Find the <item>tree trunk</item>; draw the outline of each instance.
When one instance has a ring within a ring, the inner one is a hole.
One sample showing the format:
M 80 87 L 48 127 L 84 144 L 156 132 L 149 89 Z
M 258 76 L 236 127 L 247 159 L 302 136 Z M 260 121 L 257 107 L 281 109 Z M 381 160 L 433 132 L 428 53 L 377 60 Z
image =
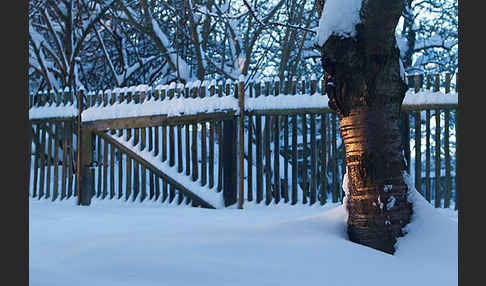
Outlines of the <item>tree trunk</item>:
M 399 52 L 396 42 L 394 31 L 403 7 L 403 0 L 380 0 L 370 1 L 364 0 L 360 12 L 361 23 L 356 26 L 356 37 L 339 37 L 332 34 L 321 48 L 322 62 L 326 77 L 330 108 L 337 112 L 340 122 L 340 130 L 346 153 L 348 192 L 345 197 L 348 214 L 348 233 L 350 240 L 389 253 L 394 253 L 394 246 L 397 237 L 404 235 L 402 229 L 410 220 L 412 206 L 407 200 L 407 187 L 403 178 L 404 164 L 401 152 L 400 109 L 407 87 L 400 75 Z M 322 10 L 322 1 L 317 1 L 319 15 Z
M 349 214 L 348 221 L 348 232 L 350 240 L 390 253 L 394 253 L 395 238 L 403 235 L 401 228 L 409 222 L 410 208 L 407 198 L 407 187 L 403 180 L 402 171 L 403 167 L 400 152 L 399 128 L 397 112 L 392 111 L 395 107 L 391 105 L 383 106 L 365 106 L 352 110 L 348 116 L 340 116 L 340 129 L 346 151 L 346 156 L 348 183 L 347 205 Z

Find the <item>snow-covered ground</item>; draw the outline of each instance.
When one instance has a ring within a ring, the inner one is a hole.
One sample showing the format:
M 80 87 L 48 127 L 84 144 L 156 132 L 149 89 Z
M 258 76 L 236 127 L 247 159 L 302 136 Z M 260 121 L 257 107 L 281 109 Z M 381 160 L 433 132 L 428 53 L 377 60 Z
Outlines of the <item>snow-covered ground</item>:
M 345 229 L 346 213 L 341 205 L 328 204 L 324 207 L 292 206 L 285 205 L 273 206 L 253 205 L 246 202 L 244 211 L 233 208 L 212 210 L 182 206 L 161 205 L 154 202 L 127 202 L 116 200 L 94 200 L 90 207 L 76 206 L 73 199 L 53 202 L 29 198 L 29 273 L 30 285 L 101 285 L 105 286 L 142 285 L 372 285 L 408 285 L 458 285 L 457 212 L 450 210 L 436 210 L 417 193 L 413 193 L 414 216 L 406 237 L 399 239 L 397 252 L 393 256 L 348 241 Z

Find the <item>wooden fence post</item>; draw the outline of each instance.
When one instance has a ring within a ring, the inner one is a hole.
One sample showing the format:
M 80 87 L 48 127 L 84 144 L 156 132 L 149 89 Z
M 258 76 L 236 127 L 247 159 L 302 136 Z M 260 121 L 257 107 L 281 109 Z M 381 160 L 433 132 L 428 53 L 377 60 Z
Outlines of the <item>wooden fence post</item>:
M 435 153 L 434 157 L 435 161 L 434 164 L 435 174 L 434 191 L 435 189 L 434 198 L 434 206 L 437 208 L 441 206 L 441 201 L 440 182 L 441 176 L 440 167 L 441 163 L 440 156 L 440 147 L 441 143 L 440 138 L 440 109 L 436 107 L 435 112 L 435 124 L 436 122 L 435 131 Z M 440 82 L 439 74 L 436 73 L 434 81 L 434 92 L 439 92 L 439 88 Z
M 235 136 L 235 130 L 236 120 L 235 118 L 226 120 L 223 121 L 223 135 L 222 142 L 223 166 L 223 196 L 225 208 L 226 207 L 236 203 L 236 187 L 235 183 L 236 173 L 236 156 L 235 147 L 236 143 Z M 226 81 L 226 96 L 229 96 L 230 90 L 230 83 Z
M 243 209 L 244 193 L 244 77 L 240 76 L 238 84 L 238 90 L 239 112 L 240 110 L 239 119 L 239 124 L 238 129 L 239 133 L 238 140 L 238 209 Z M 247 148 L 251 148 L 250 144 Z M 252 182 L 248 182 L 249 185 Z
M 280 115 L 275 115 L 270 118 L 271 122 L 270 127 L 271 132 L 273 132 L 273 173 L 274 186 L 273 184 L 274 190 L 274 201 L 277 205 L 280 200 L 281 189 L 280 174 L 280 142 L 279 138 L 280 130 L 279 122 L 280 122 Z M 275 82 L 274 89 L 274 96 L 278 96 L 280 93 L 282 84 L 279 82 L 279 78 L 275 76 L 274 81 Z
M 431 160 L 430 139 L 431 135 L 430 124 L 430 119 L 431 115 L 430 108 L 426 108 L 426 151 L 425 174 L 425 197 L 428 202 L 430 202 L 431 198 L 430 193 L 431 185 L 430 174 Z M 426 76 L 426 89 L 430 91 L 431 85 L 430 74 Z
M 446 189 L 444 201 L 444 208 L 449 208 L 450 204 L 450 200 L 452 192 L 451 170 L 450 151 L 449 140 L 450 114 L 450 110 L 446 108 L 445 113 L 445 124 L 444 128 L 445 128 L 444 140 L 445 162 Z M 450 73 L 446 73 L 445 86 L 445 94 L 450 94 Z
M 77 130 L 77 165 L 76 169 L 77 189 L 76 191 L 77 195 L 77 205 L 90 205 L 93 185 L 93 174 L 90 168 L 92 157 L 92 132 L 82 127 L 81 115 L 83 108 L 83 97 L 84 93 L 82 89 L 78 93 L 78 107 Z

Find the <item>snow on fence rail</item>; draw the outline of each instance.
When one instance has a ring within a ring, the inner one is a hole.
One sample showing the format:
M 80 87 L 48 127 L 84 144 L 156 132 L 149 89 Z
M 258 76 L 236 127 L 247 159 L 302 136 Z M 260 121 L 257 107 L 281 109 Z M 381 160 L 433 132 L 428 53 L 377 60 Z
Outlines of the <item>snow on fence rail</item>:
M 160 115 L 166 115 L 170 117 L 185 115 L 195 115 L 201 113 L 210 113 L 224 111 L 237 110 L 237 99 L 229 97 L 218 98 L 214 97 L 206 97 L 204 98 L 175 98 L 163 101 L 150 99 L 141 103 L 123 102 L 105 106 L 101 105 L 96 105 L 86 109 L 82 113 L 82 121 L 90 121 L 108 119 L 112 119 L 132 117 Z
M 153 87 L 142 85 L 95 92 L 87 92 L 82 114 L 82 121 L 87 121 L 159 115 L 176 116 L 192 115 L 222 111 L 239 111 L 237 81 L 218 82 L 214 81 L 198 81 L 185 84 L 172 84 Z M 295 79 L 281 83 L 277 78 L 260 82 L 255 81 L 246 83 L 244 107 L 245 111 L 317 109 L 329 109 L 328 99 L 322 86 L 325 82 L 321 79 L 321 88 L 318 88 L 316 79 L 296 81 Z M 73 96 L 67 92 L 58 94 L 63 98 L 53 99 L 51 93 L 43 92 L 35 96 L 31 94 L 31 100 L 34 104 L 30 106 L 29 119 L 58 118 L 77 116 L 78 109 L 72 101 Z M 403 109 L 452 108 L 459 103 L 457 92 L 452 92 L 446 85 L 446 91 L 433 91 L 426 89 L 408 89 L 402 105 Z
M 185 162 L 184 168 L 205 182 L 209 172 L 222 172 L 224 158 L 218 158 L 214 164 L 214 150 L 227 150 L 225 154 L 234 165 L 230 171 L 236 178 L 236 170 L 242 170 L 245 161 L 243 177 L 246 181 L 244 193 L 246 200 L 269 203 L 282 201 L 293 204 L 298 202 L 306 204 L 325 203 L 327 199 L 337 202 L 342 198 L 340 183 L 345 168 L 338 131 L 338 117 L 328 108 L 328 98 L 323 87 L 324 81 L 311 76 L 310 80 L 290 80 L 281 82 L 278 78 L 269 80 L 244 82 L 240 81 L 208 81 L 150 87 L 145 85 L 134 87 L 84 93 L 81 128 L 95 122 L 105 122 L 96 131 L 122 129 L 154 148 L 159 145 L 165 148 L 164 160 Z M 453 182 L 455 150 L 455 122 L 458 99 L 457 91 L 450 91 L 450 75 L 445 76 L 445 86 L 440 87 L 439 75 L 429 76 L 408 77 L 409 88 L 402 106 L 408 115 L 405 123 L 411 130 L 405 135 L 405 142 L 412 142 L 406 149 L 407 167 L 415 179 L 416 188 L 430 201 L 434 201 L 436 207 L 450 207 L 450 201 L 456 198 L 457 190 Z M 51 122 L 59 117 L 75 119 L 78 113 L 77 105 L 72 101 L 77 97 L 66 90 L 56 99 L 49 93 L 31 95 L 31 107 L 29 115 L 33 125 Z M 109 160 L 100 156 L 104 151 L 96 143 L 93 150 L 98 157 L 97 162 Z M 164 121 L 161 116 L 178 118 L 191 120 Z M 45 156 L 36 153 L 37 158 L 46 164 Z M 243 136 L 235 135 L 242 127 L 246 130 Z M 227 114 L 219 117 L 207 116 L 218 112 Z M 235 148 L 245 141 L 243 151 Z M 135 120 L 143 117 L 155 117 L 150 120 Z M 433 178 L 443 175 L 439 184 Z M 164 132 L 164 136 L 158 138 L 157 132 Z M 240 110 L 244 110 L 244 117 L 239 116 Z M 244 100 L 238 96 L 244 92 Z M 185 136 L 181 136 L 182 131 L 187 132 Z M 243 197 L 239 192 L 235 197 Z M 235 155 L 244 156 L 244 160 Z
M 78 116 L 78 109 L 73 103 L 56 105 L 55 103 L 43 106 L 34 107 L 29 110 L 29 120 L 41 119 L 54 118 L 72 118 Z

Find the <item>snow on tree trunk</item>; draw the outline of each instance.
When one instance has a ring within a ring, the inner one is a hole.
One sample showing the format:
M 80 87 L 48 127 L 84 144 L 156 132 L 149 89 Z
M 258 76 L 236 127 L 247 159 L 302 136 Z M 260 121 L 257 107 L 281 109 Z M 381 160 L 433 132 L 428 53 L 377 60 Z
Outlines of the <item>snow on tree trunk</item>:
M 347 175 L 347 188 L 346 205 L 348 212 L 348 233 L 350 240 L 389 253 L 394 253 L 396 238 L 404 235 L 402 229 L 410 221 L 412 206 L 407 200 L 407 186 L 404 181 L 402 173 L 404 166 L 400 150 L 401 139 L 399 125 L 400 111 L 407 87 L 400 74 L 399 50 L 396 44 L 395 29 L 403 8 L 403 0 L 347 1 L 326 0 L 318 2 L 318 13 L 320 18 L 319 43 L 321 47 L 321 59 L 327 82 L 329 105 L 339 116 L 341 133 L 346 151 Z M 350 24 L 335 16 L 340 14 L 348 16 L 349 21 L 353 21 L 354 30 L 349 28 Z M 353 16 L 359 11 L 359 22 Z M 326 22 L 334 25 L 326 26 Z

